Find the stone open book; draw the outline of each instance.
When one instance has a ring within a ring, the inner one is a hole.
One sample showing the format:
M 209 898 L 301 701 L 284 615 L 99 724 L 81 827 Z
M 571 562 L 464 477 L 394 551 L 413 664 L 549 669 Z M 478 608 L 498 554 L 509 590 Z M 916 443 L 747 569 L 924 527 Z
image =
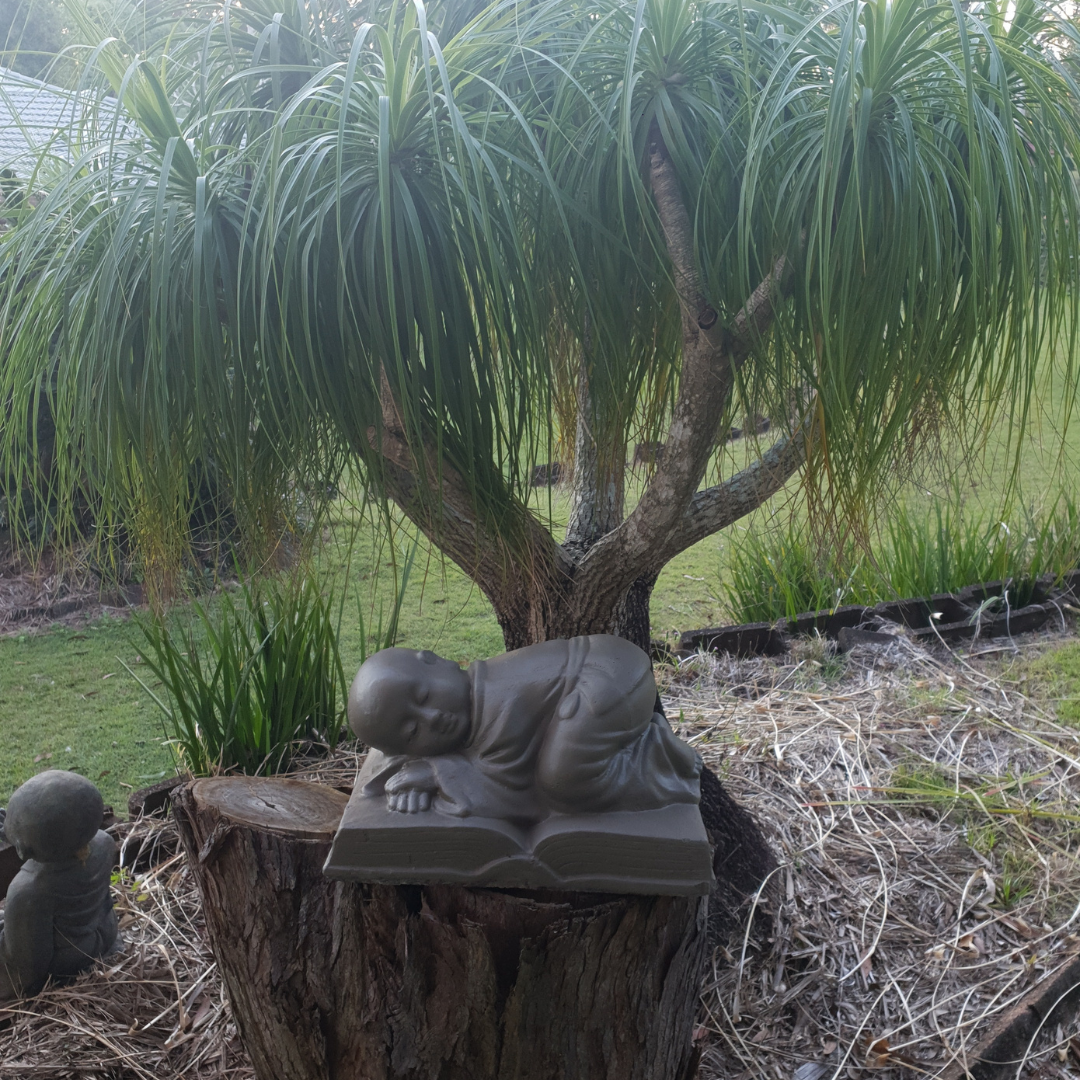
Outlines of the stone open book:
M 707 893 L 712 880 L 711 852 L 697 805 L 683 803 L 652 810 L 582 814 L 552 814 L 538 824 L 523 827 L 501 819 L 474 816 L 456 817 L 432 811 L 413 815 L 388 810 L 383 799 L 365 798 L 356 793 L 347 806 L 323 871 L 330 877 L 372 883 L 444 883 L 503 888 L 542 888 L 656 895 L 701 895 Z

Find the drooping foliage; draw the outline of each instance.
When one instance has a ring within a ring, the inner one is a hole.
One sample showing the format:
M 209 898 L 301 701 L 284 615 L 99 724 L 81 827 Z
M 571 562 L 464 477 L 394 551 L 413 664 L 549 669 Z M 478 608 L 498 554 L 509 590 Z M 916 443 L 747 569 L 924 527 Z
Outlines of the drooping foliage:
M 789 3 L 664 0 L 450 2 L 255 0 L 211 6 L 151 64 L 113 39 L 86 56 L 85 101 L 70 169 L 40 175 L 41 200 L 0 243 L 0 396 L 13 416 L 31 416 L 47 394 L 67 456 L 50 474 L 62 508 L 72 491 L 91 491 L 104 519 L 128 522 L 166 565 L 179 549 L 201 469 L 223 477 L 249 534 L 268 528 L 288 490 L 322 491 L 321 479 L 352 460 L 377 491 L 409 489 L 422 500 L 443 473 L 466 487 L 480 519 L 514 548 L 531 465 L 568 433 L 582 370 L 589 380 L 597 444 L 619 457 L 634 434 L 662 432 L 680 373 L 682 330 L 676 277 L 649 183 L 649 147 L 661 140 L 674 165 L 690 219 L 702 289 L 724 325 L 733 325 L 754 288 L 779 265 L 775 317 L 744 365 L 719 433 L 742 406 L 812 429 L 810 471 L 854 507 L 875 491 L 898 448 L 944 416 L 969 422 L 969 438 L 1005 403 L 1022 426 L 1038 364 L 1058 347 L 1072 357 L 1080 246 L 1075 165 L 1080 144 L 1080 92 L 1066 65 L 1076 34 L 1053 6 L 1032 0 L 965 7 L 950 0 L 793 0 Z M 4 425 L 0 475 L 33 468 L 25 424 Z

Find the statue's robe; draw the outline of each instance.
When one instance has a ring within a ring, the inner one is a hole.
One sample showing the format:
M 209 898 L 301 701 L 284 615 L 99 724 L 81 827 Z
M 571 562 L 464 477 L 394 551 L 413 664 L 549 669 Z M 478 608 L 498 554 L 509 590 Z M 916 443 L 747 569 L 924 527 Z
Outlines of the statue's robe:
M 0 1000 L 37 993 L 49 978 L 72 977 L 92 964 L 94 959 L 113 951 L 118 939 L 118 924 L 109 887 L 116 854 L 116 842 L 104 831 L 98 831 L 86 849 L 85 858 L 74 858 L 56 863 L 27 859 L 9 887 L 0 928 Z
M 600 635 L 545 642 L 471 664 L 468 672 L 472 689 L 472 733 L 469 745 L 458 753 L 427 759 L 435 771 L 441 794 L 435 807 L 449 813 L 469 813 L 536 821 L 553 811 L 571 814 L 653 809 L 674 803 L 697 803 L 699 796 L 700 757 L 673 734 L 664 716 L 654 711 L 657 694 L 649 657 L 633 644 L 614 636 Z M 410 759 L 372 752 L 361 776 L 365 792 L 373 794 Z

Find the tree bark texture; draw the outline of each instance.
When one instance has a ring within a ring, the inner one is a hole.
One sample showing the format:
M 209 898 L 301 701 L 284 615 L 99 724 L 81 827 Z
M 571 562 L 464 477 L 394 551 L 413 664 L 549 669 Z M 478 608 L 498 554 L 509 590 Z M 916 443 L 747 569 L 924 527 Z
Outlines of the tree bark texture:
M 570 499 L 570 515 L 562 547 L 572 555 L 583 555 L 599 538 L 618 526 L 624 518 L 626 447 L 621 444 L 602 452 L 597 435 L 599 424 L 588 371 L 588 340 L 580 360 L 577 394 L 577 411 Z
M 321 871 L 345 796 L 330 789 L 297 781 L 236 777 L 197 781 L 174 797 L 173 805 L 189 861 L 202 894 L 207 927 L 240 1034 L 261 1080 L 690 1080 L 697 1064 L 691 1038 L 706 950 L 705 899 L 471 889 L 453 886 L 372 886 L 328 880 Z
M 715 881 L 709 900 L 708 933 L 710 946 L 730 947 L 734 939 L 741 938 L 747 920 L 752 914 L 761 929 L 767 933 L 772 925 L 771 905 L 776 896 L 778 863 L 756 820 L 728 794 L 715 774 L 706 766 L 701 773 L 701 814 L 708 838 L 713 847 L 713 870 Z

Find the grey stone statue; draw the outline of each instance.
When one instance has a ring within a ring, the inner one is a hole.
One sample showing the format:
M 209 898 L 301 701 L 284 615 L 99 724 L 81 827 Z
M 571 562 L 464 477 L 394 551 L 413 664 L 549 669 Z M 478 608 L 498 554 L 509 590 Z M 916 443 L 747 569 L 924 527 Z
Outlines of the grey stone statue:
M 92 782 L 74 773 L 51 770 L 36 775 L 13 793 L 3 823 L 3 834 L 25 861 L 9 887 L 0 923 L 0 1001 L 37 993 L 48 979 L 73 976 L 116 947 L 119 931 L 110 893 L 110 881 L 116 853 L 115 841 L 99 828 L 103 818 L 103 800 Z
M 672 732 L 663 714 L 654 711 L 657 695 L 649 657 L 630 642 L 612 636 L 598 635 L 542 643 L 472 664 L 467 670 L 432 653 L 396 648 L 376 653 L 361 666 L 349 695 L 349 719 L 355 733 L 372 748 L 362 768 L 325 870 L 333 876 L 375 881 L 413 880 L 651 892 L 703 892 L 711 880 L 710 855 L 699 812 L 701 758 Z

